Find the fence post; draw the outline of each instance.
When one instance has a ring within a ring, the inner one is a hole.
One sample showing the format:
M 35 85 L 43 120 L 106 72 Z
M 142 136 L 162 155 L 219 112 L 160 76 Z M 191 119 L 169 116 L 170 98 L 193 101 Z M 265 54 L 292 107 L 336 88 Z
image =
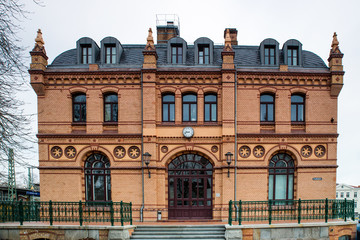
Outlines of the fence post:
M 123 209 L 123 201 L 121 201 L 120 204 L 120 210 L 121 222 L 121 226 L 124 226 Z
M 239 225 L 241 225 L 242 221 L 242 202 L 243 201 L 239 200 L 239 206 L 238 215 L 239 221 Z
M 344 220 L 346 223 L 347 219 L 347 210 L 346 212 L 347 208 L 347 200 L 345 197 L 344 208 Z
M 299 198 L 298 203 L 298 224 L 300 224 L 301 220 L 301 198 Z
M 229 209 L 228 213 L 229 215 L 228 220 L 228 224 L 231 225 L 232 225 L 232 200 L 230 200 L 229 203 Z
M 130 225 L 132 225 L 132 202 L 130 202 Z
M 23 225 L 24 217 L 23 206 L 23 202 L 21 198 L 19 202 L 18 201 L 19 205 L 19 217 L 20 225 Z
M 114 214 L 113 201 L 111 201 L 110 204 L 110 216 L 111 220 L 110 218 L 111 224 L 111 226 L 114 226 Z
M 328 198 L 326 198 L 325 201 L 325 223 L 329 222 L 328 221 Z
M 52 202 L 50 199 L 49 204 L 49 218 L 50 224 L 52 227 L 53 223 L 53 213 Z
M 83 222 L 83 214 L 82 203 L 80 199 L 79 204 L 79 218 L 80 226 L 82 226 Z
M 353 198 L 352 203 L 352 209 L 351 207 L 352 213 L 352 219 L 354 222 L 355 218 L 355 202 Z
M 269 199 L 268 203 L 268 207 L 269 215 L 268 213 L 269 217 L 268 215 L 269 219 L 269 225 L 271 225 L 272 217 L 272 201 L 273 200 Z

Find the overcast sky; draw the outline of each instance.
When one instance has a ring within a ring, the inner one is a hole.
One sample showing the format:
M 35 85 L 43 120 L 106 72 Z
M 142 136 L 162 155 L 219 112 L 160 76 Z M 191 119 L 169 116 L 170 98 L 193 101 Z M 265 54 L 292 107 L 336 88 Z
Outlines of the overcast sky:
M 198 37 L 208 37 L 216 43 L 224 44 L 223 33 L 225 28 L 230 27 L 237 28 L 239 45 L 258 45 L 266 38 L 273 38 L 277 40 L 281 47 L 287 39 L 298 39 L 303 45 L 303 49 L 311 51 L 319 55 L 327 64 L 333 33 L 337 32 L 341 50 L 344 54 L 343 62 L 345 73 L 344 80 L 345 84 L 338 99 L 338 131 L 340 135 L 338 139 L 338 159 L 337 182 L 360 186 L 360 145 L 359 136 L 360 104 L 356 97 L 360 88 L 360 66 L 359 62 L 360 54 L 360 0 L 337 1 L 333 0 L 304 0 L 300 1 L 282 0 L 278 1 L 262 0 L 226 0 L 218 1 L 208 0 L 204 1 L 196 0 L 168 1 L 152 0 L 143 1 L 137 0 L 124 1 L 120 0 L 43 0 L 43 6 L 36 5 L 33 1 L 25 1 L 26 9 L 32 12 L 27 19 L 22 22 L 23 31 L 18 35 L 30 52 L 34 44 L 34 40 L 38 27 L 42 30 L 46 49 L 50 64 L 58 54 L 76 47 L 76 41 L 82 37 L 92 37 L 100 46 L 100 42 L 104 37 L 112 36 L 118 39 L 122 44 L 145 44 L 148 28 L 156 29 L 156 14 L 177 14 L 180 19 L 180 35 L 189 43 L 193 43 Z M 31 90 L 22 95 L 26 102 L 26 108 L 31 113 L 36 113 L 36 94 Z M 32 164 L 38 165 L 36 153 Z M 36 121 L 34 117 L 34 132 L 37 132 Z

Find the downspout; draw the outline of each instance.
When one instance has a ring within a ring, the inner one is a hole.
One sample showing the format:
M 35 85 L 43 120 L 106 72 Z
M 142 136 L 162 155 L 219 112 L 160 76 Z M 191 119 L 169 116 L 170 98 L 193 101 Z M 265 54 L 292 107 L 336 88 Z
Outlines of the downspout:
M 143 148 L 144 144 L 143 137 L 143 73 L 141 70 L 141 162 L 142 180 L 142 204 L 140 210 L 140 222 L 142 222 L 144 221 L 143 217 L 144 205 L 144 162 L 143 155 L 144 151 Z
M 237 196 L 236 192 L 237 188 L 237 162 L 238 158 L 237 147 L 237 73 L 236 64 L 235 67 L 235 74 L 234 99 L 235 97 L 234 106 L 235 110 L 234 112 L 235 124 L 234 128 L 235 134 L 235 142 L 234 140 L 235 145 L 234 150 L 234 163 L 235 167 L 234 172 L 234 201 L 237 201 Z M 236 219 L 238 219 L 238 206 L 239 205 L 235 204 L 236 212 Z

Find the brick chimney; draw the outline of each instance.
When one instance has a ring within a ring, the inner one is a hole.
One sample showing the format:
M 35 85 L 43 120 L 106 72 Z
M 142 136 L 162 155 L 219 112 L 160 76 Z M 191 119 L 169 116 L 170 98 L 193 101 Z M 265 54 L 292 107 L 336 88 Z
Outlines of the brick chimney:
M 166 44 L 168 40 L 174 37 L 176 37 L 180 35 L 179 33 L 179 29 L 177 25 L 175 25 L 173 21 L 168 21 L 167 20 L 166 25 L 158 25 L 157 28 L 157 44 Z
M 228 29 L 229 29 L 230 33 L 231 43 L 232 46 L 234 46 L 238 45 L 237 36 L 238 31 L 237 30 L 236 28 L 231 28 L 226 28 L 224 31 L 224 37 L 225 39 L 226 31 Z

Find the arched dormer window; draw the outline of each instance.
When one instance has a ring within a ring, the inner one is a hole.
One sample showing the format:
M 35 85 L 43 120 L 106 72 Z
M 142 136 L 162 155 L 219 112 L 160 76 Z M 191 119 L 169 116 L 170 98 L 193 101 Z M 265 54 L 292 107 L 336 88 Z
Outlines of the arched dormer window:
M 302 66 L 302 45 L 298 40 L 292 39 L 287 41 L 286 41 L 283 46 L 284 64 L 288 65 L 289 66 Z
M 99 52 L 100 54 L 100 49 L 96 43 L 95 41 L 90 38 L 86 37 L 82 37 L 84 38 L 79 39 L 76 44 L 77 46 L 77 63 L 80 64 L 94 64 L 98 60 Z
M 168 41 L 167 51 L 167 55 L 168 63 L 175 64 L 185 64 L 186 60 L 187 42 L 186 44 L 185 40 L 179 37 L 174 37 Z
M 213 51 L 214 45 L 213 41 L 208 38 L 204 37 L 200 37 L 202 38 L 198 38 L 194 43 L 194 48 L 195 64 L 212 64 L 213 62 Z
M 120 58 L 123 51 L 123 48 L 121 44 L 116 38 L 112 37 L 105 37 L 101 42 L 101 64 L 116 64 L 120 63 Z
M 261 63 L 262 65 L 271 66 L 278 66 L 279 64 L 279 44 L 276 40 L 269 38 L 262 41 L 259 48 L 260 52 L 260 57 Z

